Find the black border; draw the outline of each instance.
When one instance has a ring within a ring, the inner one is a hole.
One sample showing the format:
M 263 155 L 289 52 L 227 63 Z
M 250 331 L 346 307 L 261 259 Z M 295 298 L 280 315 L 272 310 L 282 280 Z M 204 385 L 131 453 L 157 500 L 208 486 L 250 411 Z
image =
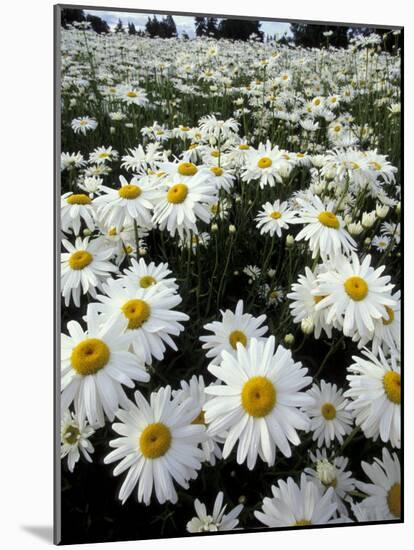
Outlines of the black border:
M 320 25 L 352 26 L 358 28 L 375 28 L 401 31 L 401 121 L 400 125 L 401 155 L 400 177 L 401 185 L 401 262 L 402 266 L 401 277 L 401 367 L 402 383 L 401 420 L 401 444 L 400 457 L 402 490 L 401 495 L 401 516 L 399 520 L 386 520 L 379 522 L 337 523 L 333 524 L 303 526 L 300 530 L 326 529 L 341 527 L 377 526 L 404 523 L 405 509 L 404 426 L 404 348 L 404 265 L 403 261 L 405 245 L 404 236 L 404 107 L 404 26 L 346 22 L 279 18 L 230 14 L 219 14 L 131 8 L 121 8 L 110 6 L 94 6 L 79 4 L 55 4 L 53 8 L 54 12 L 54 24 L 53 41 L 54 63 L 53 77 L 54 85 L 53 125 L 54 137 L 54 210 L 53 214 L 54 226 L 53 250 L 54 258 L 54 282 L 53 286 L 54 300 L 54 367 L 53 371 L 54 395 L 53 431 L 54 435 L 54 471 L 53 544 L 61 545 L 61 507 L 60 412 L 60 341 L 61 321 L 60 278 L 60 200 L 61 183 L 60 174 L 61 137 L 60 129 L 61 125 L 60 106 L 61 62 L 60 51 L 61 29 L 61 9 L 77 9 L 109 12 L 136 13 L 193 17 L 198 16 L 225 18 Z M 284 531 L 299 531 L 296 526 L 275 528 L 261 527 L 224 532 L 207 532 L 200 536 L 217 536 L 239 534 L 266 533 Z M 184 533 L 177 536 L 165 536 L 154 538 L 130 539 L 136 541 L 170 539 L 182 540 L 186 538 L 199 537 L 199 534 Z

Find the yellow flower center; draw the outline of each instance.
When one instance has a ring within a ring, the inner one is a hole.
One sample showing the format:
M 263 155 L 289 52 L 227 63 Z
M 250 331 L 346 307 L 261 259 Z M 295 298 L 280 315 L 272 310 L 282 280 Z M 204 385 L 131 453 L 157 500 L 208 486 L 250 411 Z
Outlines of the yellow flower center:
M 93 256 L 89 252 L 82 250 L 78 250 L 72 254 L 69 258 L 69 265 L 71 269 L 76 270 L 81 270 L 90 264 L 93 260 Z
M 323 416 L 326 420 L 333 420 L 336 416 L 336 409 L 333 404 L 329 403 L 325 403 L 321 408 L 321 412 Z
M 247 341 L 247 337 L 244 333 L 244 332 L 237 330 L 236 330 L 232 332 L 231 333 L 229 337 L 229 341 L 233 349 L 237 350 L 237 343 L 241 343 L 244 347 L 246 347 Z
M 150 424 L 144 429 L 139 438 L 139 445 L 141 452 L 145 458 L 152 459 L 158 458 L 166 454 L 171 445 L 172 438 L 170 429 L 164 424 L 160 422 Z
M 195 143 L 193 144 L 191 144 L 188 148 L 188 150 L 193 150 L 197 148 L 199 146 Z
M 335 229 L 339 229 L 340 225 L 340 223 L 337 217 L 334 213 L 327 211 L 323 211 L 325 212 L 321 212 L 318 216 L 318 219 L 322 225 L 323 225 L 327 227 Z
M 129 185 L 122 186 L 118 191 L 119 196 L 124 199 L 131 200 L 135 199 L 140 196 L 140 195 L 142 191 L 140 187 L 136 185 L 132 184 L 127 184 Z
M 242 406 L 249 415 L 255 417 L 263 417 L 269 414 L 273 409 L 276 403 L 276 389 L 270 380 L 262 376 L 256 376 L 249 379 L 244 385 L 242 389 L 241 398 Z
M 388 319 L 384 318 L 382 318 L 383 325 L 389 325 L 394 321 L 395 317 L 394 310 L 387 306 L 385 306 L 386 311 L 388 315 Z
M 89 338 L 80 342 L 73 348 L 71 356 L 71 364 L 73 369 L 79 374 L 85 376 L 94 374 L 103 368 L 108 363 L 110 356 L 110 350 L 104 341 L 94 338 Z
M 312 524 L 310 520 L 303 519 L 301 520 L 296 521 L 294 525 L 297 526 L 307 526 Z
M 400 404 L 401 400 L 401 377 L 399 373 L 394 371 L 387 371 L 383 378 L 383 386 L 387 397 L 392 403 L 396 404 Z
M 215 150 L 211 151 L 211 156 L 215 158 L 218 158 L 220 155 L 220 151 L 218 150 Z
M 186 132 L 190 131 L 190 128 L 189 127 L 181 126 L 180 129 L 181 131 Z
M 126 97 L 133 98 L 137 97 L 137 93 L 133 91 L 128 91 L 126 95 L 128 96 Z
M 317 106 L 319 106 L 321 102 L 321 100 L 317 98 L 315 99 L 314 100 L 314 104 Z
M 110 156 L 109 153 L 103 152 L 98 155 L 100 159 L 101 158 L 108 158 Z
M 155 278 L 149 275 L 148 275 L 141 277 L 139 280 L 139 286 L 142 288 L 147 288 L 153 285 L 157 282 Z
M 222 175 L 223 173 L 223 169 L 220 167 L 217 166 L 210 168 L 211 172 L 217 177 Z
M 341 131 L 342 127 L 343 126 L 337 125 L 334 127 L 334 131 L 338 133 L 339 132 Z
M 278 211 L 273 211 L 270 215 L 271 218 L 276 220 L 281 218 L 282 214 Z
M 251 147 L 247 144 L 240 144 L 239 147 L 240 150 L 249 150 L 250 148 Z
M 272 164 L 272 160 L 268 157 L 263 157 L 258 160 L 257 165 L 259 168 L 264 169 L 270 167 Z
M 345 290 L 348 295 L 352 300 L 357 301 L 362 301 L 367 296 L 368 292 L 368 286 L 365 280 L 358 276 L 354 276 L 347 278 L 344 284 Z
M 73 425 L 69 425 L 66 429 L 63 435 L 63 439 L 67 444 L 71 445 L 75 445 L 77 442 L 79 438 L 80 434 L 79 428 Z
M 390 511 L 393 516 L 400 519 L 401 511 L 401 488 L 400 483 L 395 483 L 388 492 L 387 497 L 387 503 Z
M 115 236 L 117 235 L 117 231 L 116 227 L 111 227 L 108 232 L 108 236 Z
M 200 413 L 197 416 L 191 423 L 193 424 L 202 425 L 206 425 L 205 416 L 205 414 L 203 410 L 201 409 Z
M 174 204 L 179 204 L 184 202 L 188 194 L 188 188 L 184 183 L 179 183 L 174 185 L 168 190 L 167 195 L 167 201 Z
M 327 297 L 323 295 L 319 295 L 321 296 L 314 296 L 313 299 L 314 297 L 314 302 L 317 304 L 322 300 Z
M 150 306 L 144 300 L 138 299 L 132 299 L 125 303 L 121 308 L 123 313 L 128 320 L 128 329 L 138 329 L 147 321 L 150 316 L 151 312 Z
M 190 162 L 183 162 L 178 165 L 178 171 L 180 175 L 187 176 L 192 176 L 196 174 L 198 170 L 197 166 L 194 164 Z
M 79 205 L 84 205 L 92 203 L 90 197 L 85 194 L 74 194 L 66 198 L 67 202 L 68 203 L 72 205 L 76 204 Z
M 382 165 L 375 161 L 371 161 L 373 162 L 370 162 L 371 167 L 377 171 L 380 171 L 382 167 L 380 166 Z

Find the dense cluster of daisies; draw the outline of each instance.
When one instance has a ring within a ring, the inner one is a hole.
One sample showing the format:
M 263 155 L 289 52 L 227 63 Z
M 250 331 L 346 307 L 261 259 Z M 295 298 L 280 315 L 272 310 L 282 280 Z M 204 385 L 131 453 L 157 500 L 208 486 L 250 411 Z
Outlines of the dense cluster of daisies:
M 117 499 L 176 504 L 204 468 L 214 468 L 220 461 L 232 461 L 250 470 L 263 463 L 270 471 L 282 461 L 290 467 L 272 477 L 260 502 L 226 501 L 221 490 L 213 503 L 194 498 L 195 517 L 188 517 L 187 530 L 191 533 L 263 526 L 277 527 L 400 519 L 401 513 L 400 448 L 401 442 L 400 307 L 399 274 L 400 217 L 398 160 L 400 71 L 399 57 L 383 52 L 377 35 L 355 41 L 348 50 L 309 50 L 289 48 L 276 43 L 158 40 L 120 35 L 99 35 L 82 28 L 62 31 L 62 104 L 61 289 L 65 319 L 61 343 L 61 456 L 72 475 L 81 457 L 93 466 L 94 434 L 107 424 L 112 427 L 104 462 L 122 482 Z M 186 345 L 197 350 L 201 363 L 184 365 L 189 375 L 160 384 L 153 379 L 166 360 L 181 352 L 177 344 L 190 338 L 192 325 L 201 329 Z M 300 352 L 307 347 L 323 350 L 311 365 Z M 366 443 L 362 462 L 352 444 L 355 437 Z M 342 350 L 347 363 L 339 366 L 329 359 Z M 355 478 L 350 463 L 360 472 Z

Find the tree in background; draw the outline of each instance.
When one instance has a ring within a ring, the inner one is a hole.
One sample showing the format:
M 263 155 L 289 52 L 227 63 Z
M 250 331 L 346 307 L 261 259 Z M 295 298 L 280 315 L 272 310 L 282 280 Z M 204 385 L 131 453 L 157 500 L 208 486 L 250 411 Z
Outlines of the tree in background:
M 261 41 L 263 39 L 263 33 L 260 29 L 260 21 L 255 20 L 224 19 L 220 21 L 218 28 L 218 37 L 239 40 L 247 40 L 253 34 L 257 35 Z
M 195 17 L 195 32 L 197 37 L 199 37 L 205 35 L 207 31 L 207 18 L 203 17 Z
M 109 33 L 110 29 L 106 21 L 105 21 L 101 18 L 100 17 L 88 14 L 86 18 L 87 21 L 91 23 L 91 27 L 96 33 L 100 34 L 104 33 Z
M 122 22 L 120 18 L 114 30 L 115 33 L 124 33 L 124 27 Z
M 294 41 L 297 46 L 300 46 L 312 48 L 312 47 L 319 48 L 327 45 L 327 38 L 322 34 L 325 32 L 332 32 L 332 34 L 329 38 L 329 44 L 335 47 L 346 47 L 348 44 L 348 35 L 349 27 L 343 26 L 321 25 L 305 24 L 291 23 L 290 26 Z
M 137 33 L 136 28 L 133 22 L 128 22 L 128 33 L 131 35 L 136 35 Z
M 73 22 L 81 22 L 86 21 L 84 11 L 79 9 L 70 9 L 66 8 L 61 10 L 61 24 L 65 29 L 69 25 L 73 24 Z
M 213 17 L 208 17 L 210 18 L 207 18 L 206 30 L 206 34 L 210 36 L 217 37 L 218 31 L 218 23 L 217 18 Z
M 148 35 L 151 37 L 170 38 L 177 35 L 177 30 L 175 22 L 172 16 L 170 15 L 159 21 L 155 15 L 152 19 L 149 16 L 145 28 Z

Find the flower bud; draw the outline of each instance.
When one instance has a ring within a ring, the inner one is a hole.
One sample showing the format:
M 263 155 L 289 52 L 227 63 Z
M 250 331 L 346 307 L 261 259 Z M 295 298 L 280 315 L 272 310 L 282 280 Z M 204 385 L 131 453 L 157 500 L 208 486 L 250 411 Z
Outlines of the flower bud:
M 295 240 L 293 236 L 294 235 L 288 234 L 286 237 L 286 246 L 288 247 L 292 247 L 294 244 Z
M 309 335 L 313 333 L 314 327 L 314 323 L 313 319 L 309 316 L 308 316 L 301 321 L 301 328 L 302 332 L 306 335 Z
M 213 223 L 212 225 L 211 223 L 211 231 L 212 233 L 216 233 L 218 230 L 218 225 L 217 223 Z
M 383 219 L 386 217 L 389 211 L 389 206 L 385 205 L 377 204 L 376 207 L 376 214 L 378 218 Z
M 293 334 L 289 333 L 287 334 L 286 334 L 284 338 L 284 342 L 287 347 L 291 347 L 294 343 L 295 342 L 295 338 Z
M 363 227 L 367 229 L 367 228 L 371 228 L 374 224 L 376 219 L 376 211 L 369 212 L 371 213 L 365 212 L 363 213 L 361 222 Z
M 232 234 L 236 233 L 236 227 L 232 224 L 230 225 L 229 226 L 229 233 Z

